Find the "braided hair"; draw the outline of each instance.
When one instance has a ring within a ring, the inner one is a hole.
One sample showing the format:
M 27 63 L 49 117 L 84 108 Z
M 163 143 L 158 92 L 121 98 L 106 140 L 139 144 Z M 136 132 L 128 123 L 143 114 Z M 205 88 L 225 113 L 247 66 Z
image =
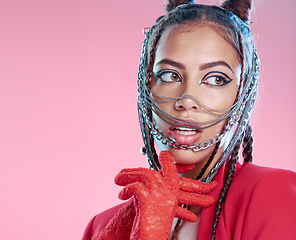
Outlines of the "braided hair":
M 236 168 L 236 164 L 239 158 L 239 150 L 242 144 L 243 148 L 242 154 L 244 158 L 244 162 L 252 162 L 252 147 L 253 141 L 252 134 L 252 130 L 249 124 L 250 114 L 253 108 L 257 93 L 257 88 L 259 72 L 259 62 L 252 40 L 251 32 L 248 25 L 252 0 L 226 0 L 220 7 L 214 6 L 194 4 L 193 0 L 168 0 L 165 8 L 167 12 L 167 14 L 158 18 L 155 25 L 150 28 L 146 35 L 143 46 L 138 75 L 138 110 L 141 129 L 144 145 L 144 152 L 147 156 L 150 167 L 159 170 L 160 166 L 154 144 L 153 128 L 152 110 L 145 102 L 145 86 L 151 76 L 157 47 L 160 39 L 165 30 L 170 26 L 190 23 L 205 24 L 211 27 L 233 47 L 237 52 L 241 62 L 242 68 L 239 87 L 236 101 L 240 103 L 235 115 L 226 119 L 222 132 L 231 126 L 236 126 L 230 142 L 210 172 L 207 178 L 203 179 L 206 182 L 211 181 L 218 170 L 230 156 L 229 169 L 217 203 L 212 228 L 211 239 L 215 239 L 217 228 L 222 207 L 233 178 Z M 215 146 L 210 157 L 197 177 L 199 180 L 204 174 L 214 158 L 221 144 L 218 140 Z

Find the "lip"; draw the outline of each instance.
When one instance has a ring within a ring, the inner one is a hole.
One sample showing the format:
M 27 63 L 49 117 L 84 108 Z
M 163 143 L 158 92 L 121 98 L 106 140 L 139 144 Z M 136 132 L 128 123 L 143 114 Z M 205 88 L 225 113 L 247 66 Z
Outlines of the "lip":
M 197 121 L 195 119 L 191 118 L 180 118 L 185 121 L 189 121 L 192 122 L 197 123 Z M 185 127 L 187 126 L 188 127 L 192 126 L 190 125 L 183 124 L 184 128 Z
M 175 129 L 179 127 L 172 126 L 169 129 L 169 134 L 170 138 L 175 140 L 178 144 L 185 145 L 193 145 L 200 139 L 202 132 L 202 130 L 199 130 L 194 134 L 182 134 L 182 131 L 180 131 L 176 132 Z M 181 126 L 180 127 L 181 128 L 190 128 L 190 125 L 183 124 L 185 125 Z M 186 120 L 196 122 L 196 120 L 195 119 L 187 118 L 183 120 Z M 183 132 L 185 133 L 185 131 Z

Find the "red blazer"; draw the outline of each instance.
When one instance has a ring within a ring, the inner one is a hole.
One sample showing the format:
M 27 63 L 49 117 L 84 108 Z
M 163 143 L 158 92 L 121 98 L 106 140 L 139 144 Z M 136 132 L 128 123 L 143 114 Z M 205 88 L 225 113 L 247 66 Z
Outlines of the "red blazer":
M 290 171 L 256 166 L 250 162 L 242 165 L 238 163 L 236 172 L 229 190 L 220 216 L 220 220 L 217 229 L 216 240 L 228 240 L 232 239 L 237 240 L 277 240 L 281 239 L 290 240 L 296 240 L 296 173 Z M 105 211 L 95 216 L 88 224 L 83 236 L 82 240 L 89 240 L 101 230 L 125 203 L 124 203 Z M 199 226 L 197 240 L 209 240 L 215 211 L 215 204 L 208 208 L 204 208 L 201 213 Z M 214 179 L 219 185 L 208 195 L 214 196 L 218 200 L 219 193 L 223 185 L 223 180 L 227 172 L 227 165 L 223 165 L 216 175 Z

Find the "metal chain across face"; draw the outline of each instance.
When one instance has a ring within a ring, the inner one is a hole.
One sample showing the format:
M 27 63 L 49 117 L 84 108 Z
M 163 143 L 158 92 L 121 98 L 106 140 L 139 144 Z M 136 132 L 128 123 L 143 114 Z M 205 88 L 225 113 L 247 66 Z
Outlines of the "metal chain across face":
M 259 76 L 260 64 L 256 51 L 253 49 L 253 59 L 251 73 L 247 75 L 243 72 L 242 76 L 246 76 L 243 84 L 236 102 L 230 107 L 226 109 L 220 110 L 210 108 L 201 103 L 191 95 L 186 95 L 178 97 L 174 97 L 160 96 L 152 92 L 147 85 L 150 75 L 145 74 L 149 63 L 148 54 L 148 43 L 154 35 L 158 27 L 158 24 L 149 29 L 145 28 L 146 37 L 143 45 L 139 68 L 137 86 L 138 84 L 138 107 L 141 126 L 143 138 L 147 138 L 148 133 L 152 135 L 163 144 L 178 149 L 190 149 L 194 151 L 199 151 L 210 147 L 217 143 L 218 141 L 223 142 L 226 137 L 235 129 L 235 131 L 232 135 L 232 144 L 229 144 L 223 154 L 220 161 L 222 165 L 226 160 L 234 146 L 233 146 L 242 135 L 246 126 L 249 122 L 250 115 L 256 98 L 258 81 Z M 227 124 L 223 132 L 209 140 L 192 146 L 179 144 L 173 140 L 166 138 L 157 127 L 151 115 L 152 112 L 166 122 L 174 126 L 182 127 L 184 125 L 194 129 L 202 129 L 210 127 L 226 119 L 227 119 Z M 159 107 L 158 103 L 181 100 L 179 99 L 189 98 L 208 113 L 217 117 L 213 120 L 208 122 L 194 122 L 174 117 L 163 110 Z M 212 169 L 213 174 L 218 167 L 216 163 L 216 168 Z M 242 22 L 243 26 L 249 28 L 246 24 Z M 154 96 L 159 99 L 155 101 Z M 157 23 L 161 24 L 162 20 Z M 243 65 L 242 70 L 245 70 Z M 235 15 L 233 17 L 238 19 Z
M 253 81 L 248 81 L 249 83 L 244 86 L 241 96 L 235 104 L 228 108 L 223 110 L 217 110 L 207 107 L 201 103 L 191 95 L 185 95 L 180 97 L 174 98 L 165 97 L 157 95 L 154 93 L 147 87 L 145 78 L 141 73 L 138 82 L 140 91 L 139 94 L 139 102 L 143 116 L 151 134 L 163 144 L 173 148 L 182 149 L 191 149 L 194 151 L 199 151 L 207 148 L 212 146 L 218 142 L 218 141 L 223 142 L 224 138 L 229 134 L 232 128 L 238 121 L 241 117 L 245 104 L 249 99 L 252 94 L 255 85 Z M 193 145 L 183 145 L 179 144 L 173 140 L 166 137 L 160 132 L 155 123 L 148 114 L 148 109 L 152 111 L 160 118 L 164 121 L 174 126 L 181 127 L 187 126 L 193 129 L 204 129 L 212 126 L 228 118 L 230 118 L 224 132 L 221 133 L 215 137 L 199 144 Z M 216 116 L 217 118 L 211 121 L 205 122 L 196 122 L 190 121 L 183 119 L 174 117 L 163 110 L 159 107 L 158 103 L 162 102 L 166 102 L 179 100 L 184 98 L 188 98 L 196 103 L 208 113 Z M 153 97 L 155 95 L 159 98 L 164 99 L 161 101 L 155 101 Z M 223 114 L 216 114 L 213 112 L 226 112 Z

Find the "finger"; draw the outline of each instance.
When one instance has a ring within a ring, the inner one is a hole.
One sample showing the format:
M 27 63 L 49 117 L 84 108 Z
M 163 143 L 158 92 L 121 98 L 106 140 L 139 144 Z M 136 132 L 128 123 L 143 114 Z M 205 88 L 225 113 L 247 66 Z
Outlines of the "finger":
M 180 204 L 184 204 L 197 206 L 204 207 L 208 207 L 214 204 L 215 200 L 212 196 L 204 195 L 205 194 L 190 193 L 182 191 L 179 191 L 178 198 L 177 197 L 179 205 Z
M 115 183 L 120 186 L 125 186 L 132 183 L 136 182 L 140 182 L 147 186 L 149 189 L 153 189 L 164 186 L 164 181 L 162 175 L 158 172 L 154 170 L 143 168 L 135 168 L 133 169 L 124 169 L 119 173 L 117 175 L 114 180 Z
M 172 158 L 170 153 L 167 151 L 161 151 L 159 155 L 159 160 L 161 167 L 161 172 L 163 176 L 165 181 L 168 185 L 170 189 L 176 189 L 179 184 L 180 178 L 178 174 L 177 168 Z
M 184 177 L 181 177 L 180 185 L 180 189 L 181 189 L 184 191 L 196 193 L 208 193 L 214 189 L 217 185 L 217 182 L 214 181 L 210 183 L 205 183 L 201 181 L 188 178 Z
M 126 186 L 119 192 L 118 197 L 118 198 L 122 200 L 126 200 L 134 196 L 138 199 L 142 199 L 145 197 L 149 196 L 149 189 L 143 184 L 139 182 L 135 182 L 135 183 L 130 184 Z
M 195 166 L 195 164 L 187 164 L 175 163 L 175 164 L 177 168 L 177 170 L 179 174 L 182 173 L 192 170 Z
M 198 218 L 197 217 L 196 215 L 185 208 L 183 207 L 178 206 L 176 209 L 175 213 L 175 217 L 179 218 L 186 221 L 192 222 L 196 222 Z

